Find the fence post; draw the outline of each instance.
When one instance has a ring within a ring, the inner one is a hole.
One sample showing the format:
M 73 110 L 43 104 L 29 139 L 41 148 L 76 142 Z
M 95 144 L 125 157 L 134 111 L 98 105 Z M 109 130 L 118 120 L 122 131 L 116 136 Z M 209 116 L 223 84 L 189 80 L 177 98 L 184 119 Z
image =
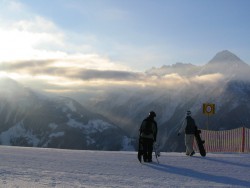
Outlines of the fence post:
M 243 127 L 242 130 L 242 152 L 244 152 L 245 146 L 245 127 Z

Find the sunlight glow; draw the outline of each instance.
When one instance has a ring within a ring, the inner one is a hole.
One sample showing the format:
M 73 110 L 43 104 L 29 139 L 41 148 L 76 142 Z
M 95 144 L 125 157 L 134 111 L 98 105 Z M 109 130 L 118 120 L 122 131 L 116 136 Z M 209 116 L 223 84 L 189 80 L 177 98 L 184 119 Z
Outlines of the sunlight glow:
M 33 19 L 29 20 L 22 20 L 6 25 L 0 25 L 0 39 L 1 43 L 0 44 L 1 54 L 0 61 L 26 60 L 35 59 L 42 59 L 49 58 L 62 57 L 66 54 L 64 52 L 60 52 L 57 50 L 53 50 L 53 48 L 59 49 L 64 46 L 64 36 L 53 24 L 53 23 L 46 20 L 37 16 Z
M 31 79 L 31 76 L 27 74 L 23 74 L 13 73 L 8 73 L 1 71 L 0 74 L 0 78 L 10 78 L 14 80 L 18 80 L 17 81 L 21 79 Z

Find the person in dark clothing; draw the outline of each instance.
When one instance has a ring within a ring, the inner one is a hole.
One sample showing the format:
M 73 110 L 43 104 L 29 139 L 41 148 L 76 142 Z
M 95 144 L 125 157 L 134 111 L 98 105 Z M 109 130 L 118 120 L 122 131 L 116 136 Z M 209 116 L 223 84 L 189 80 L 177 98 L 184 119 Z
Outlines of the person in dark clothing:
M 157 133 L 158 129 L 157 128 L 157 124 L 155 120 L 153 119 L 156 117 L 156 113 L 153 111 L 152 110 L 149 114 L 149 116 L 143 120 L 139 130 L 140 132 L 140 138 L 142 143 L 143 149 L 143 158 L 144 162 L 152 162 L 152 161 L 153 143 L 156 142 Z
M 186 151 L 186 155 L 191 156 L 195 154 L 194 150 L 193 149 L 193 145 L 195 133 L 197 129 L 197 127 L 194 120 L 191 116 L 191 111 L 187 111 L 187 115 L 185 119 L 187 121 L 184 121 L 181 128 L 178 133 L 178 137 L 185 128 L 185 141 Z

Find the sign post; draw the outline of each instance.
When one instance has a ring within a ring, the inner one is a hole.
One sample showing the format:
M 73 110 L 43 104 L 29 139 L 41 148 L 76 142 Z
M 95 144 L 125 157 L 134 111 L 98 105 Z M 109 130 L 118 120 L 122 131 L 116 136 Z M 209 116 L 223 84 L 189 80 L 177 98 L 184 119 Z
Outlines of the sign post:
M 215 114 L 215 104 L 211 103 L 203 103 L 203 114 L 207 115 L 207 129 L 208 131 L 209 121 L 209 116 Z

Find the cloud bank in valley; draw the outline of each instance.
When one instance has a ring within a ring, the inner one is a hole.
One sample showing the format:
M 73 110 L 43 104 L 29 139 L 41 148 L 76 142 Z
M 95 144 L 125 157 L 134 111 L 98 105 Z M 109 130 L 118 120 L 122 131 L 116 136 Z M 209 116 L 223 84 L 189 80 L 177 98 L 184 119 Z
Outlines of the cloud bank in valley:
M 211 84 L 223 79 L 223 75 L 218 73 L 198 76 L 183 76 L 177 73 L 174 73 L 162 75 L 152 75 L 145 73 L 128 70 L 124 67 L 120 67 L 114 64 L 108 59 L 104 59 L 96 55 L 88 56 L 89 57 L 80 56 L 73 58 L 41 60 L 18 61 L 6 62 L 2 62 L 0 65 L 1 72 L 22 82 L 25 84 L 29 83 L 32 87 L 36 87 L 36 86 L 45 91 L 52 92 L 62 92 L 69 91 L 67 92 L 81 91 L 81 88 L 89 87 L 98 89 L 98 87 L 105 88 L 120 86 L 127 87 L 151 87 L 162 88 L 160 87 L 172 88 L 186 86 L 193 83 L 197 83 L 202 84 L 202 83 Z

